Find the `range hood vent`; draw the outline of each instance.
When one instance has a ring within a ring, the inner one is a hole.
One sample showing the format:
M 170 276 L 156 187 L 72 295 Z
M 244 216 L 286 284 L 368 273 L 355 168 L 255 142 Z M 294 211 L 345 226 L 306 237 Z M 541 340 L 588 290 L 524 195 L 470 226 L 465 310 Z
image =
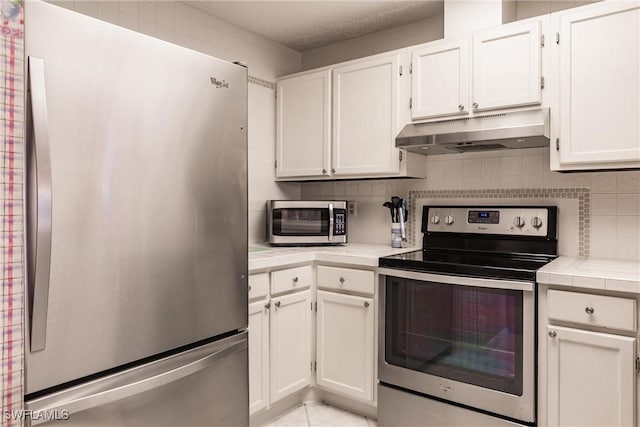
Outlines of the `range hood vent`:
M 425 155 L 446 154 L 507 149 L 542 147 L 549 145 L 549 109 L 537 109 L 533 110 L 522 111 L 499 114 L 491 114 L 466 118 L 444 120 L 426 123 L 408 124 L 396 138 L 396 147 L 412 152 Z

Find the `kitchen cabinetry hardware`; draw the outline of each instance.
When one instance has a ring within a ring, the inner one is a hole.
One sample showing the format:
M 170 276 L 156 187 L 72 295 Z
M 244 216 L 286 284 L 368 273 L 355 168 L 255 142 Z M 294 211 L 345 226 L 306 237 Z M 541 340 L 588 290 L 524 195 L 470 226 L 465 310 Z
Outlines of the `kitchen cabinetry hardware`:
M 364 303 L 364 307 L 367 308 L 370 306 L 370 303 L 366 301 Z
M 636 371 L 639 372 L 640 372 L 640 357 L 637 357 L 636 360 L 635 364 L 636 368 Z
M 412 106 L 412 97 L 410 97 L 409 102 L 409 107 L 411 110 Z
M 313 370 L 314 372 L 317 371 L 317 361 L 314 361 L 313 364 Z
M 464 111 L 464 105 L 460 104 L 458 107 L 459 112 L 460 111 Z
M 297 276 L 295 277 L 291 280 L 295 283 L 296 283 L 300 280 L 299 279 Z
M 264 305 L 265 310 L 266 309 L 270 309 L 270 305 L 271 306 L 270 302 Z
M 248 285 L 248 291 L 250 292 L 252 288 L 250 287 L 252 286 Z
M 552 330 L 548 332 L 549 337 L 554 338 L 558 335 L 557 334 L 556 331 Z
M 324 175 L 327 174 L 327 171 L 324 167 L 322 170 L 322 174 Z
M 556 138 L 556 145 L 555 143 L 556 147 L 556 151 L 559 151 L 559 138 Z
M 543 76 L 541 78 L 541 89 L 544 89 L 545 85 L 545 80 Z
M 544 47 L 545 43 L 545 37 L 543 33 L 541 36 L 541 47 Z
M 586 313 L 590 315 L 593 315 L 595 311 L 593 307 L 586 307 L 585 310 Z
M 274 168 L 277 169 L 277 160 L 275 160 L 274 163 Z
M 560 36 L 559 32 L 556 32 L 556 44 L 560 45 L 559 44 L 560 40 Z
M 412 74 L 412 63 L 410 63 L 409 66 L 409 73 Z
M 281 306 L 281 302 L 280 301 L 276 301 L 278 302 L 275 302 L 275 307 L 279 307 Z
M 339 281 L 342 285 L 345 281 L 344 277 L 340 277 L 339 280 Z
M 334 168 L 331 169 L 332 174 L 335 174 L 336 173 L 336 169 Z
M 402 76 L 403 74 L 403 68 L 401 64 L 399 67 L 399 75 Z
M 476 108 L 477 110 L 479 106 L 478 103 L 474 102 L 472 105 L 472 106 L 475 111 Z
M 401 150 L 399 153 L 399 161 L 402 161 L 403 159 L 403 153 Z

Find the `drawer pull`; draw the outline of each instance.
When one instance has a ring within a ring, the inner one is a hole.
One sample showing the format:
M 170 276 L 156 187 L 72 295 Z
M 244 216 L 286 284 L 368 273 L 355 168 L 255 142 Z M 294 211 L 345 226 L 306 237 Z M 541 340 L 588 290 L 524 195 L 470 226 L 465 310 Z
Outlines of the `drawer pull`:
M 549 337 L 554 338 L 558 335 L 557 334 L 556 331 L 552 330 L 548 332 Z
M 292 279 L 294 283 L 296 283 L 300 280 L 299 279 L 297 276 Z
M 345 281 L 344 277 L 340 277 L 339 280 L 339 281 L 341 284 L 345 282 Z
M 280 301 L 276 301 L 278 302 L 275 302 L 275 307 L 279 307 L 281 306 L 281 302 Z
M 590 315 L 594 314 L 595 311 L 593 307 L 586 307 L 585 310 L 586 313 Z

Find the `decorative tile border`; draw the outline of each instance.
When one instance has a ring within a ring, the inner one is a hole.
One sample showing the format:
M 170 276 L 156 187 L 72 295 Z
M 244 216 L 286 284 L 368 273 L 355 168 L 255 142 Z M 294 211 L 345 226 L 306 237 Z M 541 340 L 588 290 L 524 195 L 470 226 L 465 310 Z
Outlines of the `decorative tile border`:
M 12 416 L 23 408 L 23 318 L 24 281 L 23 248 L 23 151 L 24 106 L 23 97 L 24 43 L 23 39 L 24 21 L 22 0 L 0 0 L 0 288 L 1 372 L 1 385 L 2 415 L 0 422 L 2 426 L 22 426 L 22 419 Z
M 248 82 L 260 86 L 270 89 L 275 90 L 275 83 L 273 82 L 250 75 L 248 75 Z
M 564 199 L 574 199 L 578 201 L 579 256 L 588 258 L 590 250 L 589 246 L 591 223 L 591 194 L 589 188 L 526 188 L 524 189 L 496 189 L 474 190 L 409 190 L 408 195 L 408 208 L 411 219 L 408 224 L 408 237 L 410 246 L 419 246 L 415 236 L 421 225 L 421 212 L 418 212 L 417 199 L 506 199 L 541 198 Z

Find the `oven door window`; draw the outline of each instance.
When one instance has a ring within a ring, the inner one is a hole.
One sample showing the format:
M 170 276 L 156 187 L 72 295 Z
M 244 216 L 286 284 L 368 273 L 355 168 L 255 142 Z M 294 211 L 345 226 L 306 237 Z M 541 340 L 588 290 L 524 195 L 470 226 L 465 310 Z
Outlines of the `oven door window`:
M 273 210 L 272 214 L 273 226 L 272 234 L 278 236 L 328 236 L 329 212 L 327 208 L 285 208 Z
M 523 359 L 523 291 L 494 289 L 417 281 L 387 276 L 386 286 L 385 321 L 385 359 L 387 363 L 421 372 L 515 395 L 522 395 Z

